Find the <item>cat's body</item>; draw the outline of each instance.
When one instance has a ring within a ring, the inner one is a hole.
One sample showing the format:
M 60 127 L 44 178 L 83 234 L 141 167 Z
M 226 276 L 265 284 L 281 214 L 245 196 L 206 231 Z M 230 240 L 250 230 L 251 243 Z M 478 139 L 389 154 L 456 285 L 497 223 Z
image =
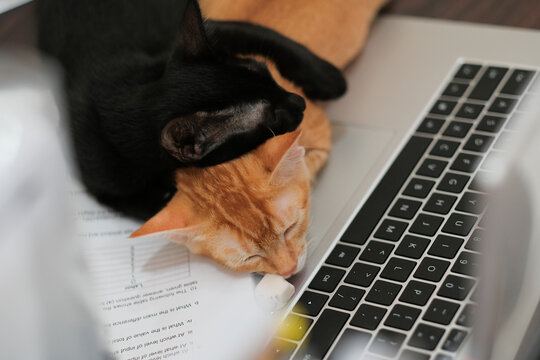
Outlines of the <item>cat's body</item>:
M 193 0 L 39 0 L 40 48 L 59 61 L 65 71 L 67 96 L 74 147 L 83 182 L 89 190 L 101 200 L 121 210 L 140 217 L 147 217 L 159 209 L 166 201 L 165 195 L 175 189 L 172 176 L 174 169 L 190 165 L 201 166 L 220 163 L 234 158 L 254 148 L 271 136 L 293 130 L 299 125 L 305 105 L 301 98 L 284 90 L 275 83 L 264 66 L 250 60 L 236 58 L 235 54 L 263 52 L 275 58 L 281 69 L 314 97 L 331 98 L 344 92 L 344 81 L 337 70 L 299 45 L 267 29 L 247 24 L 208 21 L 204 27 L 197 3 Z
M 301 269 L 307 246 L 306 237 L 309 213 L 310 184 L 327 158 L 331 143 L 329 121 L 321 107 L 309 100 L 299 132 L 286 134 L 269 139 L 257 149 L 233 161 L 205 169 L 187 168 L 176 171 L 177 193 L 165 208 L 132 235 L 139 236 L 164 232 L 174 241 L 185 244 L 191 251 L 209 256 L 227 267 L 241 271 L 276 273 L 287 276 Z M 341 67 L 345 66 L 361 48 L 371 20 L 383 2 L 379 0 L 291 0 L 201 0 L 203 12 L 211 17 L 230 20 L 254 21 L 283 31 L 289 37 L 301 40 L 304 44 Z M 301 89 L 283 77 L 270 60 L 266 59 L 269 68 L 277 82 L 289 91 L 301 93 Z

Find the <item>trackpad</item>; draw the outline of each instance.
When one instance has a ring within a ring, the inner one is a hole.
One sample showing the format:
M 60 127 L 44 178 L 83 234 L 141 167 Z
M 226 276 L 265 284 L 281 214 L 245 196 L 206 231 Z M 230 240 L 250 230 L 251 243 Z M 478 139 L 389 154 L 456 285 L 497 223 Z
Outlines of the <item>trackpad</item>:
M 309 274 L 326 250 L 332 239 L 325 238 L 325 236 L 338 216 L 353 196 L 358 187 L 367 180 L 367 176 L 373 168 L 375 164 L 381 161 L 381 156 L 387 148 L 395 134 L 389 131 L 341 124 L 332 124 L 332 130 L 333 146 L 327 163 L 316 180 L 312 194 L 312 198 L 310 222 L 308 233 L 309 244 L 308 249 L 308 258 L 305 268 L 297 277 L 302 278 Z M 324 238 L 324 243 L 320 242 Z

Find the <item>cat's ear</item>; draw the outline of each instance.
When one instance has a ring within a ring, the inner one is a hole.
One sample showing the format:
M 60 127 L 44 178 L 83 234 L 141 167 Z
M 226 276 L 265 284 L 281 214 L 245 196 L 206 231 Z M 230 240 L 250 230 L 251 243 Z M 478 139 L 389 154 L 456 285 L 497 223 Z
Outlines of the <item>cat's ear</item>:
M 179 196 L 174 196 L 168 204 L 164 208 L 145 223 L 129 237 L 136 237 L 152 235 L 165 232 L 171 232 L 169 237 L 175 242 L 181 243 L 185 243 L 194 237 L 200 225 L 193 225 L 193 216 L 190 210 Z
M 199 58 L 210 54 L 208 42 L 203 23 L 201 11 L 197 1 L 195 0 L 187 0 L 186 2 L 183 20 L 180 26 L 180 32 L 175 51 L 174 56 L 182 58 Z
M 304 161 L 305 149 L 299 145 L 299 139 L 301 135 L 301 130 L 296 131 L 277 136 L 269 139 L 261 146 L 257 150 L 257 154 L 262 161 L 265 167 L 271 174 L 271 183 L 277 185 L 285 183 L 293 176 L 294 176 L 300 167 L 304 166 Z
M 204 112 L 196 112 L 198 113 L 182 116 L 172 120 L 162 129 L 160 142 L 161 146 L 173 156 L 185 164 L 191 164 L 201 160 L 210 152 L 223 142 L 224 137 L 220 136 L 219 128 L 216 129 L 209 124 L 204 125 L 204 121 L 208 118 L 208 113 Z

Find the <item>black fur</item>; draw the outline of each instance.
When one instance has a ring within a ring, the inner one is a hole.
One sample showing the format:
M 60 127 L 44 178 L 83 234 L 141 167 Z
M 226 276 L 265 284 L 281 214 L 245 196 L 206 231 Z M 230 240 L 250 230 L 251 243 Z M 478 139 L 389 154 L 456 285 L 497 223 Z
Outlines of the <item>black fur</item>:
M 174 189 L 172 176 L 174 169 L 183 166 L 206 166 L 230 160 L 254 148 L 271 136 L 294 130 L 301 121 L 305 103 L 301 97 L 287 92 L 277 85 L 265 67 L 255 61 L 236 57 L 237 54 L 262 54 L 274 60 L 282 74 L 301 86 L 309 97 L 324 99 L 337 97 L 345 91 L 345 81 L 338 70 L 300 45 L 266 28 L 246 23 L 203 21 L 196 0 L 40 0 L 38 4 L 40 48 L 59 62 L 65 70 L 65 82 L 75 154 L 84 184 L 100 200 L 118 209 L 144 219 L 162 207 Z

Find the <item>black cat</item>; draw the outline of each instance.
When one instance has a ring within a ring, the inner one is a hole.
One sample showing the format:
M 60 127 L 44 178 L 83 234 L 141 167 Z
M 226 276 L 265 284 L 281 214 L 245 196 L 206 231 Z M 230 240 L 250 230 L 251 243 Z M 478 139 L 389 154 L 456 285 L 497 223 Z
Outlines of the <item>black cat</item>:
M 281 73 L 302 87 L 307 96 L 318 99 L 331 99 L 344 93 L 346 84 L 339 70 L 313 54 L 303 46 L 261 26 L 238 22 L 203 21 L 198 3 L 194 0 L 39 0 L 38 5 L 39 33 L 39 48 L 58 61 L 65 70 L 65 82 L 72 135 L 76 157 L 84 184 L 98 199 L 122 211 L 138 217 L 146 218 L 156 212 L 168 199 L 166 194 L 175 190 L 171 175 L 176 168 L 183 166 L 206 166 L 230 160 L 254 148 L 271 136 L 294 130 L 302 119 L 305 102 L 302 97 L 288 92 L 275 83 L 264 64 L 249 59 L 237 58 L 236 54 L 262 54 L 274 60 Z

